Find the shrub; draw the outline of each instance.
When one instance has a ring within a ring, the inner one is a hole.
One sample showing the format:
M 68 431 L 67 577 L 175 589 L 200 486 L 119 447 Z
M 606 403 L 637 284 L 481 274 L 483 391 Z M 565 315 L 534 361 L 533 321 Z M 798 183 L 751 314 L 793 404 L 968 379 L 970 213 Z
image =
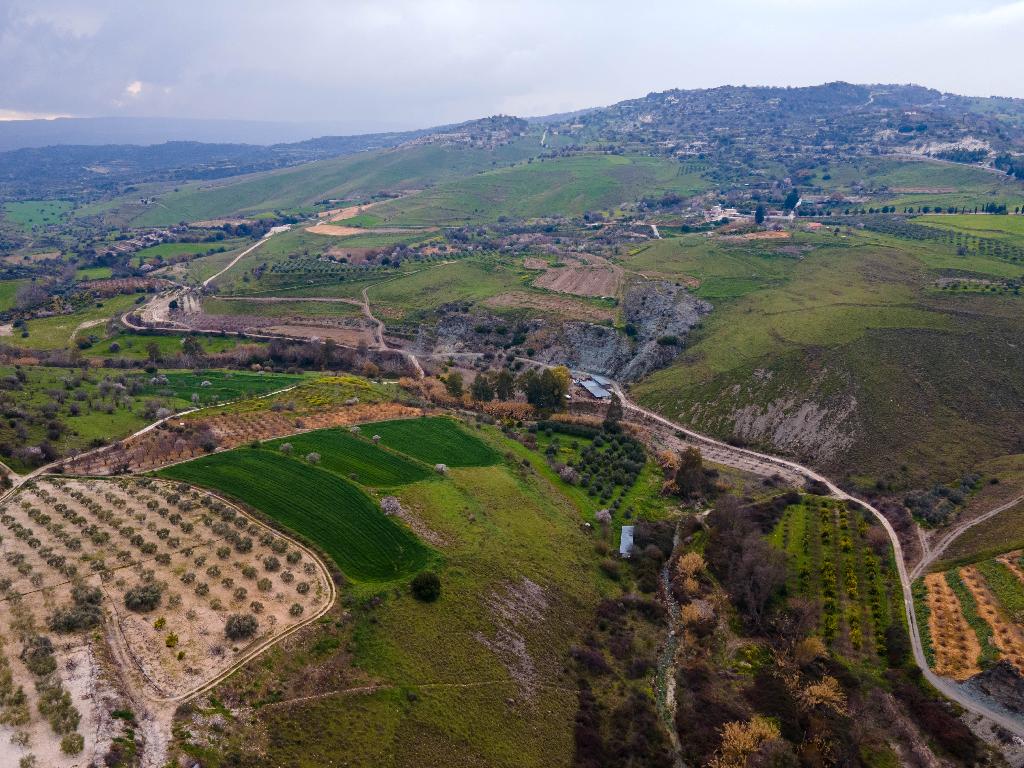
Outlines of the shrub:
M 303 606 L 298 603 L 293 603 L 289 610 L 289 614 L 294 617 L 300 616 L 303 612 Z
M 62 752 L 69 755 L 76 755 L 82 752 L 84 745 L 84 737 L 80 734 L 76 732 L 64 735 L 61 740 L 60 744 Z
M 28 638 L 20 655 L 21 659 L 30 672 L 37 676 L 47 675 L 56 670 L 56 662 L 52 642 L 47 636 L 35 635 Z
M 259 624 L 256 616 L 249 614 L 233 614 L 228 617 L 225 626 L 225 636 L 230 640 L 235 641 L 248 639 L 254 636 L 258 629 Z
M 441 584 L 439 576 L 435 573 L 431 571 L 423 571 L 415 576 L 411 583 L 411 590 L 414 597 L 423 602 L 433 602 L 437 600 L 441 593 Z
M 257 588 L 263 592 L 267 592 L 271 590 L 273 585 L 269 578 L 264 577 L 257 581 Z
M 162 595 L 162 590 L 160 586 L 154 583 L 148 583 L 144 584 L 140 584 L 128 590 L 125 595 L 125 604 L 128 609 L 137 612 L 147 612 L 156 608 L 160 603 Z

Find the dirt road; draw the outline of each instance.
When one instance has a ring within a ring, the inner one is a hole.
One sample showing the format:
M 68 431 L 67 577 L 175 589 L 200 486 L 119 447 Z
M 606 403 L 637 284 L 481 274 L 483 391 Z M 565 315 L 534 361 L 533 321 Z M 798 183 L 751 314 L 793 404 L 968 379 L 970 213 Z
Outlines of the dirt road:
M 910 578 L 914 580 L 923 574 L 927 568 L 941 556 L 956 539 L 969 529 L 987 520 L 1024 502 L 1024 495 L 1021 495 L 978 516 L 957 525 L 941 537 L 935 545 L 929 546 L 925 549 L 925 553 L 921 560 L 910 573 Z

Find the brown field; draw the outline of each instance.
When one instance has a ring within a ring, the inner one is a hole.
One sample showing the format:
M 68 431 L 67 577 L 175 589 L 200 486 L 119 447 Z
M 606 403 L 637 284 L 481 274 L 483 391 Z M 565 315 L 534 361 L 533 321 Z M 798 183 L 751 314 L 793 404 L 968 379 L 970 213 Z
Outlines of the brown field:
M 62 255 L 60 251 L 50 251 L 46 252 L 40 252 L 24 254 L 12 254 L 2 257 L 3 262 L 9 264 L 16 264 L 28 262 L 34 263 L 51 259 L 58 259 Z
M 373 331 L 367 328 L 311 325 L 303 324 L 285 324 L 270 326 L 264 329 L 269 332 L 293 337 L 313 339 L 331 339 L 345 346 L 356 347 L 361 341 L 371 346 L 374 342 Z
M 957 680 L 964 680 L 981 672 L 978 661 L 981 651 L 976 635 L 962 614 L 960 602 L 948 584 L 943 573 L 929 573 L 924 580 L 927 590 L 927 603 L 930 611 L 929 628 L 934 648 L 936 673 Z
M 737 235 L 729 235 L 723 236 L 718 239 L 729 241 L 773 240 L 791 239 L 791 233 L 787 231 L 782 231 L 766 230 L 746 233 Z
M 420 415 L 419 409 L 393 403 L 360 403 L 349 406 L 327 408 L 304 415 L 286 412 L 264 411 L 249 413 L 227 413 L 188 419 L 172 419 L 153 429 L 104 449 L 69 460 L 66 464 L 69 472 L 91 475 L 110 475 L 133 471 L 149 470 L 198 457 L 207 453 L 203 444 L 210 445 L 210 438 L 219 450 L 234 448 L 258 440 L 265 440 L 317 429 Z
M 182 484 L 132 478 L 113 480 L 43 477 L 24 486 L 0 507 L 5 549 L 0 575 L 10 580 L 3 593 L 0 633 L 6 640 L 0 665 L 8 667 L 28 698 L 30 745 L 26 748 L 47 766 L 98 764 L 119 729 L 110 720 L 111 707 L 133 708 L 151 747 L 160 751 L 153 718 L 173 711 L 173 702 L 212 682 L 301 623 L 317 618 L 333 601 L 334 589 L 326 568 L 313 553 L 214 496 Z M 20 657 L 21 649 L 37 634 L 51 638 L 57 665 L 50 679 L 64 687 L 82 718 L 78 728 L 86 743 L 80 756 L 60 755 L 59 738 L 38 715 L 36 677 Z M 65 631 L 49 623 L 56 611 L 70 606 L 73 585 L 100 589 L 99 627 Z M 255 614 L 259 624 L 253 637 L 235 641 L 226 638 L 224 628 L 229 614 Z M 140 613 L 126 607 L 126 593 L 141 584 L 154 585 L 160 595 L 157 607 Z
M 571 266 L 547 269 L 545 273 L 534 280 L 533 284 L 538 287 L 558 292 L 584 296 L 616 296 L 622 271 L 612 266 Z
M 601 322 L 614 319 L 616 313 L 611 309 L 594 306 L 588 303 L 561 296 L 535 294 L 519 291 L 515 291 L 487 298 L 483 303 L 485 306 L 497 309 L 508 308 L 527 308 L 592 322 Z
M 1015 666 L 1019 671 L 1024 672 L 1024 628 L 1006 618 L 980 573 L 972 566 L 966 566 L 959 571 L 965 585 L 974 597 L 978 607 L 978 614 L 989 624 L 993 631 L 993 642 L 999 650 L 1002 657 Z

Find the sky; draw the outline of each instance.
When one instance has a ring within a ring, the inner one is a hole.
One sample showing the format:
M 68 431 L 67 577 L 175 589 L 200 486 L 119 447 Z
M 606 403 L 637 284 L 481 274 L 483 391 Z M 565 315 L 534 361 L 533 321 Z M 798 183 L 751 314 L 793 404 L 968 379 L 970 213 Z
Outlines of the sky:
M 60 116 L 145 116 L 283 121 L 330 121 L 365 131 L 426 127 L 500 113 L 533 116 L 603 105 L 665 89 L 743 85 L 806 85 L 838 80 L 865 83 L 916 83 L 957 93 L 1024 97 L 1019 45 L 1024 36 L 1024 0 L 751 0 L 606 2 L 602 0 L 486 0 L 333 0 L 0 0 L 0 119 Z

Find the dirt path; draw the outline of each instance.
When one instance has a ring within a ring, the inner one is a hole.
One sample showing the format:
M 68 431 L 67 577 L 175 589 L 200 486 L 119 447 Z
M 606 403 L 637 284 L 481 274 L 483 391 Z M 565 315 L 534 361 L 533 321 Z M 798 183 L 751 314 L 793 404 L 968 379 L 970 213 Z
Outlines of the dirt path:
M 202 286 L 204 288 L 208 287 L 211 283 L 224 274 L 237 264 L 241 259 L 259 247 L 277 233 L 289 230 L 291 225 L 284 225 L 280 227 L 273 227 L 257 242 L 237 255 L 231 262 L 221 270 L 212 276 L 203 281 Z
M 75 338 L 80 331 L 101 325 L 107 322 L 111 318 L 99 318 L 97 319 L 80 322 L 71 333 L 69 337 L 69 342 L 74 342 Z
M 693 431 L 684 426 L 669 420 L 638 405 L 631 400 L 616 382 L 611 385 L 622 401 L 624 410 L 640 413 L 646 418 L 663 424 L 693 440 L 702 447 L 706 445 L 747 458 L 753 462 L 795 470 L 804 476 L 823 484 L 834 498 L 855 502 L 871 513 L 887 533 L 894 549 L 895 559 L 902 590 L 905 613 L 915 662 L 929 683 L 945 696 L 954 701 L 966 710 L 985 717 L 1018 736 L 1024 739 L 1024 722 L 995 710 L 966 693 L 952 681 L 936 674 L 929 667 L 924 653 L 911 590 L 911 581 L 900 541 L 890 522 L 877 508 L 839 488 L 834 482 L 817 472 L 796 462 L 751 450 L 735 447 Z
M 976 517 L 958 524 L 940 538 L 936 544 L 925 548 L 925 553 L 921 560 L 910 573 L 912 581 L 917 578 L 947 550 L 949 546 L 965 532 L 975 526 L 990 519 L 995 516 L 1024 502 L 1024 495 L 1019 496 Z

